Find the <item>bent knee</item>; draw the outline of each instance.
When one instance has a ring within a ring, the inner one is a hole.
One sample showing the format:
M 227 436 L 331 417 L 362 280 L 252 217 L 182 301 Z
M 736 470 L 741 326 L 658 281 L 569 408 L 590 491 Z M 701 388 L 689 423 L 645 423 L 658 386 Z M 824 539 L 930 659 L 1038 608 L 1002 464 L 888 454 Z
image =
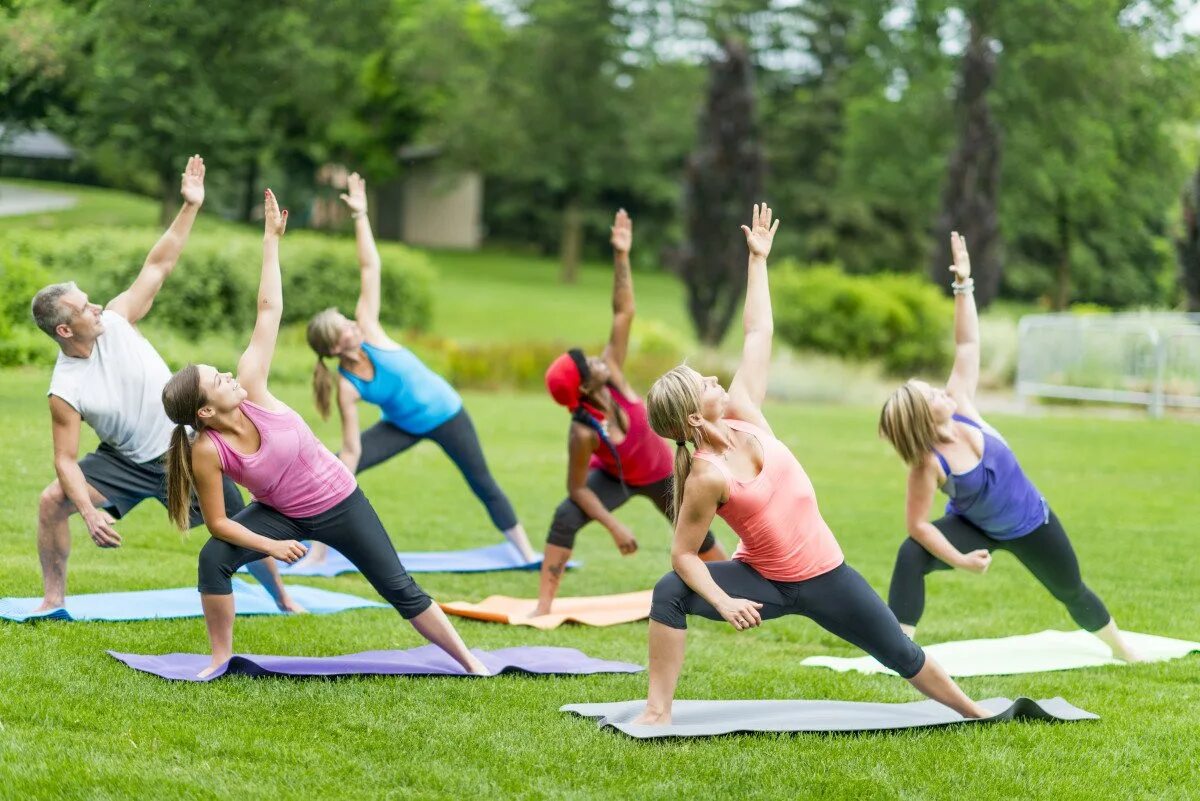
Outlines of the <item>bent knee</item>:
M 207 594 L 228 594 L 232 592 L 231 578 L 236 569 L 231 553 L 232 547 L 216 538 L 212 538 L 202 547 L 198 559 L 198 584 L 200 592 Z
M 59 480 L 56 479 L 43 490 L 39 497 L 39 510 L 45 513 L 62 513 L 71 511 L 72 505 L 66 496 Z
M 911 537 L 907 537 L 901 544 L 896 555 L 896 564 L 918 569 L 923 569 L 928 565 L 932 558 L 930 554 L 921 544 Z

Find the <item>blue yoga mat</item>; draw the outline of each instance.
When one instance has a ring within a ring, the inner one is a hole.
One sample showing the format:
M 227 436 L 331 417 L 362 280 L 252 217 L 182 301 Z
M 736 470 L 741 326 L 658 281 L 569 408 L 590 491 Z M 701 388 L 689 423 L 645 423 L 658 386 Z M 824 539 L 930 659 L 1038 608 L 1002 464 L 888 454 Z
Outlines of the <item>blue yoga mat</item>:
M 542 566 L 540 557 L 532 562 L 523 561 L 517 548 L 506 542 L 490 546 L 458 551 L 398 552 L 398 556 L 408 573 L 435 573 L 442 572 L 465 573 L 502 571 L 509 570 L 538 570 Z M 306 557 L 293 564 L 279 563 L 280 574 L 287 576 L 307 576 L 330 577 L 359 570 L 344 556 L 330 547 L 326 560 L 320 564 L 309 564 Z M 568 562 L 568 567 L 578 567 L 578 562 Z
M 203 616 L 199 594 L 195 587 L 141 591 L 88 594 L 68 596 L 65 607 L 35 615 L 31 612 L 41 603 L 41 598 L 0 598 L 0 618 L 18 622 L 48 619 L 71 621 L 127 621 L 195 617 Z M 294 585 L 287 588 L 291 597 L 311 613 L 325 614 L 360 608 L 386 607 L 386 604 L 353 595 Z M 282 615 L 270 595 L 261 586 L 236 580 L 232 583 L 237 615 Z

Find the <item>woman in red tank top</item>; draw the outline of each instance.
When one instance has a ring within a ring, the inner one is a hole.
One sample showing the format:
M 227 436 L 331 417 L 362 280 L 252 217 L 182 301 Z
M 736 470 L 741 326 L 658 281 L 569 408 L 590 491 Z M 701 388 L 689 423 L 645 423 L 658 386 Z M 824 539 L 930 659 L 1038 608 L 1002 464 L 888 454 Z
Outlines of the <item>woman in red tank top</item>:
M 646 708 L 636 722 L 645 725 L 669 724 L 674 691 L 683 663 L 688 615 L 728 621 L 738 632 L 759 625 L 763 620 L 790 614 L 804 614 L 829 631 L 866 650 L 925 694 L 968 717 L 985 717 L 989 713 L 966 697 L 946 673 L 902 632 L 894 615 L 857 572 L 845 562 L 839 545 L 820 514 L 813 486 L 792 452 L 775 437 L 760 407 L 765 396 L 773 330 L 766 261 L 778 224 L 767 205 L 754 206 L 752 227 L 742 226 L 749 250 L 748 279 L 743 319 L 744 345 L 741 363 L 727 394 L 714 377 L 705 378 L 683 365 L 659 378 L 648 394 L 649 418 L 655 432 L 676 442 L 673 568 L 655 587 L 649 623 L 649 688 Z M 715 514 L 720 514 L 739 536 L 740 545 L 732 561 L 701 563 L 695 549 Z M 689 441 L 697 448 L 694 461 L 686 446 Z
M 634 554 L 639 546 L 632 531 L 611 513 L 634 495 L 646 496 L 667 516 L 672 492 L 672 458 L 669 446 L 650 429 L 644 404 L 625 380 L 623 369 L 634 311 L 634 299 L 629 256 L 632 240 L 632 223 L 623 208 L 615 217 L 611 239 L 614 251 L 613 319 L 609 342 L 600 356 L 587 356 L 577 348 L 559 356 L 546 371 L 546 385 L 554 400 L 572 412 L 568 443 L 568 497 L 558 506 L 548 534 L 541 571 L 538 604 L 533 616 L 549 614 L 578 531 L 592 519 L 607 527 L 622 555 Z M 724 551 L 709 531 L 698 549 L 703 559 L 725 559 Z

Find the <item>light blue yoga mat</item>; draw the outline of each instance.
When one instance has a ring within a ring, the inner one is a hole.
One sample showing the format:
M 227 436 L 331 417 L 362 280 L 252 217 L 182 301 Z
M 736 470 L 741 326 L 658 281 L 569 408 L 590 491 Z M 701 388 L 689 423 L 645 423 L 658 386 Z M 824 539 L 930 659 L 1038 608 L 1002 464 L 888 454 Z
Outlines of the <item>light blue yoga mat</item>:
M 465 573 L 502 571 L 509 570 L 538 570 L 541 566 L 541 557 L 532 562 L 525 562 L 516 548 L 506 541 L 492 546 L 458 551 L 398 552 L 398 557 L 409 573 L 435 573 L 442 572 Z M 291 565 L 279 563 L 280 575 L 330 577 L 359 570 L 345 556 L 330 547 L 326 560 L 319 564 L 310 564 L 306 557 Z M 578 562 L 568 562 L 568 567 L 578 567 Z
M 173 589 L 74 595 L 67 598 L 65 608 L 35 615 L 30 613 L 41 603 L 41 598 L 0 598 L 0 618 L 18 622 L 49 619 L 69 621 L 127 621 L 195 617 L 202 617 L 199 592 L 194 588 Z M 384 603 L 352 595 L 292 584 L 287 590 L 293 599 L 312 614 L 327 614 L 351 609 L 385 607 Z M 262 586 L 236 580 L 232 583 L 237 615 L 282 615 L 270 596 Z

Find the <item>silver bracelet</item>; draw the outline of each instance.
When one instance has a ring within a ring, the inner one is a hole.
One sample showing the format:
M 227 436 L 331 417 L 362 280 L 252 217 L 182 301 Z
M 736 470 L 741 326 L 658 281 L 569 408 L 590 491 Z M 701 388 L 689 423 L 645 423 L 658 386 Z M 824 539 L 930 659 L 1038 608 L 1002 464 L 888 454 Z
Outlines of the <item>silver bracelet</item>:
M 974 282 L 973 278 L 969 277 L 962 282 L 956 281 L 952 282 L 951 287 L 954 295 L 970 294 L 973 293 L 974 286 Z

